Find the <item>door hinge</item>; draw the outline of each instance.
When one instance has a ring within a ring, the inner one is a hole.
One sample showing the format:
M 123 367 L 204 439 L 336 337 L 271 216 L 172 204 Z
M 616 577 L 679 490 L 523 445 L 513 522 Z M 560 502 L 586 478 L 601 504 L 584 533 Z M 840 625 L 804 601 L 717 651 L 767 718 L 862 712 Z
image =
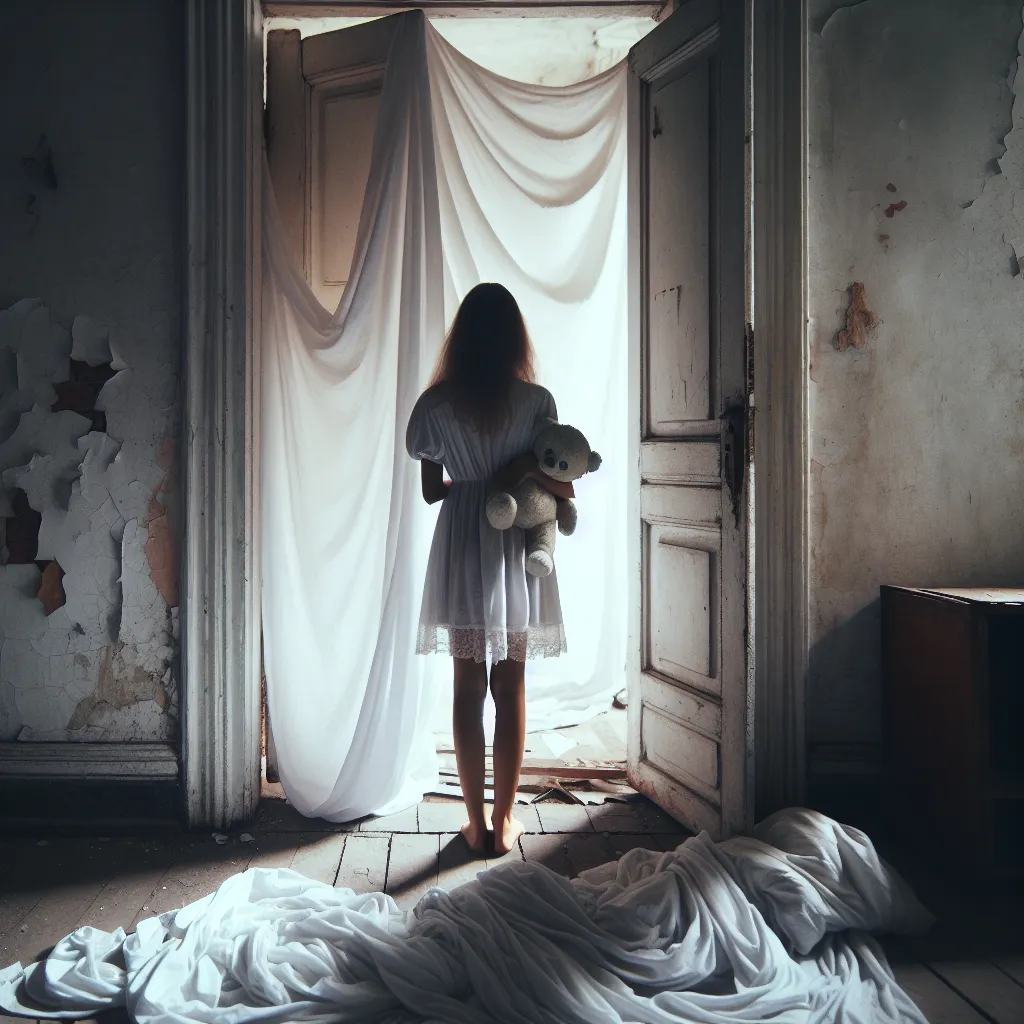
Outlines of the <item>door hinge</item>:
M 736 403 L 728 406 L 721 418 L 723 426 L 722 448 L 723 456 L 723 478 L 731 501 L 735 523 L 738 528 L 741 521 L 741 501 L 746 468 L 745 461 L 748 407 L 746 403 Z

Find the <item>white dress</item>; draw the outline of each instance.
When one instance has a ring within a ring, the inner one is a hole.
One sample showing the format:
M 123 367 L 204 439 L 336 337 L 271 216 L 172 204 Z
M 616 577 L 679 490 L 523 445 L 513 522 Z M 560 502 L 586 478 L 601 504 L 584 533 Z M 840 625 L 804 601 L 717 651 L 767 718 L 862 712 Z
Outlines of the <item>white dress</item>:
M 489 525 L 485 510 L 488 482 L 514 459 L 530 452 L 543 417 L 558 418 L 551 393 L 538 385 L 515 382 L 509 424 L 493 436 L 477 432 L 471 424 L 458 420 L 442 385 L 423 393 L 412 412 L 407 433 L 407 450 L 412 457 L 443 464 L 453 482 L 436 524 L 427 568 L 416 653 L 440 653 L 481 662 L 558 656 L 567 650 L 555 572 L 541 579 L 525 571 L 525 534 L 517 528 L 499 532 Z

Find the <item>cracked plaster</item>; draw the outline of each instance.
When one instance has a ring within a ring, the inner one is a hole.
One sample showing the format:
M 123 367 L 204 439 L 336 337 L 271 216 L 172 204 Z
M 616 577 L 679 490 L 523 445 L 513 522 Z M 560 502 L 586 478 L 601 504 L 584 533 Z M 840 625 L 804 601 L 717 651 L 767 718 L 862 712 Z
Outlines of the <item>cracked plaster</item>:
M 0 509 L 9 516 L 12 489 L 23 489 L 32 508 L 41 513 L 38 561 L 56 560 L 64 571 L 65 604 L 47 616 L 37 596 L 41 575 L 37 565 L 0 565 L 0 740 L 168 740 L 176 734 L 177 587 L 177 546 L 166 537 L 173 515 L 173 443 L 175 378 L 166 372 L 136 373 L 120 356 L 116 339 L 87 317 L 76 318 L 69 333 L 53 322 L 42 303 L 25 299 L 0 314 L 0 367 L 16 359 L 16 378 L 6 378 L 0 423 L 7 422 L 10 436 L 0 435 Z M 109 362 L 117 373 L 102 387 L 95 405 L 107 415 L 107 433 L 91 432 L 89 419 L 72 412 L 49 412 L 55 396 L 52 385 L 66 379 L 72 357 L 94 366 Z M 160 555 L 155 584 L 146 549 L 154 529 L 162 539 L 150 548 Z

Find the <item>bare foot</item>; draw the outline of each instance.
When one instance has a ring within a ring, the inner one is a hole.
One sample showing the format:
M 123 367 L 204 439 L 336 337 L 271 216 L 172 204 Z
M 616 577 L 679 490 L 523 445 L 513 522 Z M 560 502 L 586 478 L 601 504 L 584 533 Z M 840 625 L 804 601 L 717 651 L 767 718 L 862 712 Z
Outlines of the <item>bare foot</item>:
M 483 855 L 486 850 L 487 830 L 485 825 L 477 825 L 472 822 L 467 822 L 461 826 L 460 830 L 467 844 L 472 852 L 479 855 Z
M 494 835 L 494 843 L 495 851 L 498 856 L 503 856 L 509 852 L 516 843 L 519 837 L 525 832 L 525 828 L 512 814 L 495 824 Z

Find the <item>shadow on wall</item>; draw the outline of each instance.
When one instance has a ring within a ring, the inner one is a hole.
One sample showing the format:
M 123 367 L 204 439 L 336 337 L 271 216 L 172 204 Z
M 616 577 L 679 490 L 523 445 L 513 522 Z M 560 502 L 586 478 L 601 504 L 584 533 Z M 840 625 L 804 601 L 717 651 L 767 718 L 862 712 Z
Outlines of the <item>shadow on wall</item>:
M 878 679 L 881 674 L 881 614 L 880 599 L 876 598 L 851 617 L 834 626 L 811 648 L 808 666 L 808 690 L 816 696 L 809 709 L 809 735 L 827 740 L 817 723 L 844 722 L 848 712 L 854 712 L 857 723 L 872 723 L 871 738 L 865 736 L 863 743 L 876 743 L 873 738 L 880 734 L 880 694 L 873 688 L 869 690 L 863 685 L 864 681 Z M 832 694 L 848 695 L 852 693 L 861 695 L 856 708 L 838 706 L 831 698 Z

